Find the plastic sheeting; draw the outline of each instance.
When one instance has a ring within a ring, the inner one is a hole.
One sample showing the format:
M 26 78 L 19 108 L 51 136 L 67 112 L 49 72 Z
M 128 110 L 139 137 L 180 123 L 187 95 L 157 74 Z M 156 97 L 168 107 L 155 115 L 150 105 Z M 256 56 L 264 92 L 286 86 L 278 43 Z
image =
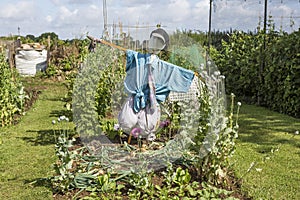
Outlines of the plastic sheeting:
M 37 72 L 45 70 L 47 65 L 47 50 L 38 51 L 34 50 L 21 50 L 16 54 L 15 59 L 16 67 L 18 71 L 21 75 L 34 76 Z

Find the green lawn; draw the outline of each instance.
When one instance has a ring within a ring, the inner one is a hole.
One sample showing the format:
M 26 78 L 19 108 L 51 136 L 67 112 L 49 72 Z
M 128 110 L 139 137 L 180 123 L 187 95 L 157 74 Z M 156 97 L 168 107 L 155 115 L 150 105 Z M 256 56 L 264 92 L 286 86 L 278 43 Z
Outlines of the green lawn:
M 63 103 L 61 99 L 64 95 L 66 91 L 65 87 L 60 83 L 32 82 L 31 85 L 44 86 L 47 88 L 42 90 L 40 97 L 33 106 L 20 121 L 16 126 L 5 128 L 0 128 L 0 132 L 2 140 L 0 147 L 0 199 L 6 199 L 27 200 L 31 199 L 38 200 L 52 199 L 52 193 L 50 189 L 45 187 L 34 187 L 29 183 L 38 178 L 47 177 L 53 175 L 53 169 L 52 165 L 56 160 L 54 145 L 53 128 L 51 121 L 59 116 L 63 109 Z
M 300 131 L 300 119 L 296 119 L 259 107 L 247 105 L 242 105 L 239 122 L 240 129 L 236 152 L 232 160 L 234 169 L 238 177 L 241 177 L 242 183 L 242 189 L 255 199 L 300 199 L 300 135 L 294 135 L 296 130 Z M 54 126 L 51 124 L 52 120 L 63 114 L 63 103 L 61 100 L 66 92 L 66 90 L 63 84 L 50 82 L 31 80 L 29 77 L 26 81 L 26 85 L 45 86 L 38 100 L 15 127 L 0 128 L 0 132 L 2 140 L 0 147 L 0 199 L 32 200 L 39 200 L 52 199 L 52 192 L 47 186 L 33 186 L 30 182 L 39 178 L 49 177 L 54 173 L 52 165 L 56 160 L 54 152 Z M 248 173 L 247 171 L 252 163 L 255 163 Z
M 255 199 L 268 199 L 293 200 L 300 199 L 300 135 L 295 135 L 295 131 L 300 131 L 300 119 L 296 119 L 288 116 L 267 110 L 267 109 L 255 106 L 243 105 L 241 109 L 241 113 L 239 123 L 239 138 L 237 142 L 237 147 L 235 155 L 233 159 L 234 164 L 234 168 L 238 176 L 243 178 L 242 185 L 243 190 L 248 192 L 249 195 Z M 248 173 L 247 172 L 252 164 L 254 164 Z

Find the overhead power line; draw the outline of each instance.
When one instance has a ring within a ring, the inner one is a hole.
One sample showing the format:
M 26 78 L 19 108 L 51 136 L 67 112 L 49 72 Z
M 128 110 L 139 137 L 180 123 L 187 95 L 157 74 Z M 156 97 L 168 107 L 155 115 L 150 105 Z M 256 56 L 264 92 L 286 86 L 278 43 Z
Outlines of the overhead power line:
M 263 16 L 264 22 L 263 21 L 264 29 L 265 31 L 265 27 L 267 20 L 268 19 L 266 19 L 268 15 L 272 16 L 272 18 L 279 18 L 284 19 L 282 18 L 296 19 L 300 18 L 300 16 L 293 16 L 294 11 L 296 11 L 300 9 L 300 0 L 210 0 L 210 2 L 213 6 L 214 13 L 215 12 L 217 12 L 217 8 L 220 6 L 224 6 L 228 7 L 235 6 L 243 5 L 243 7 L 248 5 L 250 6 L 254 6 L 254 4 L 259 4 L 262 6 L 264 6 L 263 12 Z M 274 6 L 282 4 L 286 4 L 289 3 L 294 3 L 299 4 L 299 9 L 296 7 L 291 8 L 294 9 L 290 14 L 290 16 L 287 16 L 285 13 L 285 16 L 281 15 L 282 16 L 274 16 L 271 14 L 270 14 Z
M 211 0 L 214 2 L 219 2 L 217 1 L 222 2 L 252 2 L 262 4 L 264 3 L 264 0 Z M 296 2 L 296 0 L 268 0 L 268 2 L 276 3 L 280 3 L 283 4 L 289 2 Z M 298 0 L 298 3 L 300 3 L 300 0 Z
M 103 12 L 104 26 L 104 34 L 107 34 L 108 29 L 107 28 L 107 9 L 106 0 L 103 0 Z

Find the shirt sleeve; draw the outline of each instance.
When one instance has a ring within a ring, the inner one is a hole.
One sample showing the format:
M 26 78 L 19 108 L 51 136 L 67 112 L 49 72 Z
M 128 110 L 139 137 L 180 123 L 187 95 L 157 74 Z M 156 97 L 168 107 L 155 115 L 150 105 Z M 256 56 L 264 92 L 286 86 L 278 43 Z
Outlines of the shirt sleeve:
M 136 60 L 135 57 L 137 57 L 137 52 L 131 50 L 127 50 L 126 53 L 126 71 L 131 70 L 129 69 L 136 66 L 135 61 Z
M 156 97 L 158 101 L 164 101 L 171 91 L 176 92 L 187 92 L 189 89 L 191 84 L 194 77 L 194 72 L 164 61 L 160 60 L 154 70 L 154 75 L 156 91 Z

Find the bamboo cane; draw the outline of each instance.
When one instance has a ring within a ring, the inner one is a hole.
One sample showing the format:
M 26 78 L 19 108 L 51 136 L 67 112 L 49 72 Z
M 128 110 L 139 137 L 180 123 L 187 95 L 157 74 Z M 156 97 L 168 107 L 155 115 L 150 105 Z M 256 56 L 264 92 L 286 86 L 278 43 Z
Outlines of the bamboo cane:
M 119 46 L 105 40 L 92 37 L 93 36 L 86 36 L 92 41 L 93 41 L 107 45 L 112 47 L 115 48 L 120 49 L 118 50 L 126 51 L 127 49 L 123 47 Z

